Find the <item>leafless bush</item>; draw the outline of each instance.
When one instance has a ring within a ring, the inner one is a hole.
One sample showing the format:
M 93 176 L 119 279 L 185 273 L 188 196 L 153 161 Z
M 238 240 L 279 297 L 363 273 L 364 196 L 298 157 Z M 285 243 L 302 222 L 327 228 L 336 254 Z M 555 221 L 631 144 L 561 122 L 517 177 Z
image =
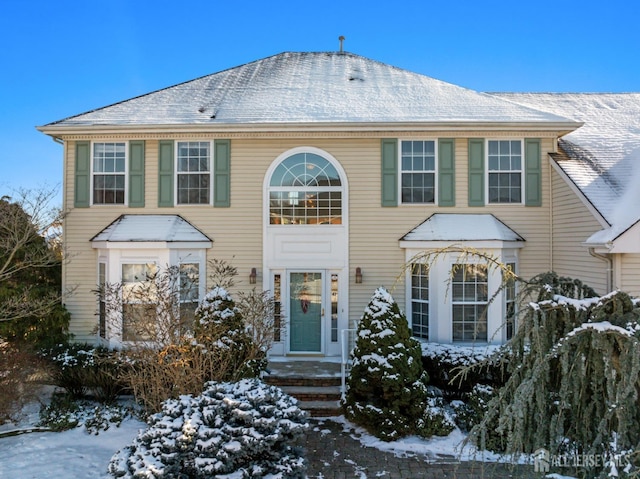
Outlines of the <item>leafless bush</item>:
M 270 349 L 275 339 L 281 337 L 283 333 L 283 324 L 281 316 L 276 310 L 276 304 L 274 298 L 269 291 L 259 291 L 253 288 L 250 292 L 238 292 L 238 307 L 244 323 L 253 340 L 253 347 L 258 351 L 265 353 Z
M 0 339 L 0 424 L 14 418 L 27 402 L 37 397 L 37 393 L 41 385 L 37 382 L 38 374 L 44 371 L 42 363 L 31 353 L 20 349 Z
M 123 283 L 101 285 L 96 292 L 102 305 L 99 314 L 105 320 L 100 332 L 110 337 L 120 337 L 124 344 L 121 354 L 126 367 L 122 368 L 121 379 L 133 393 L 139 403 L 150 413 L 158 411 L 164 400 L 186 394 L 199 394 L 207 381 L 235 381 L 243 377 L 254 376 L 266 366 L 266 353 L 273 341 L 274 329 L 273 299 L 266 293 L 253 292 L 241 294 L 238 308 L 222 285 L 232 285 L 236 269 L 222 261 L 216 261 L 212 273 L 219 285 L 211 290 L 196 311 L 182 300 L 187 297 L 178 267 L 168 267 L 138 280 L 134 285 Z

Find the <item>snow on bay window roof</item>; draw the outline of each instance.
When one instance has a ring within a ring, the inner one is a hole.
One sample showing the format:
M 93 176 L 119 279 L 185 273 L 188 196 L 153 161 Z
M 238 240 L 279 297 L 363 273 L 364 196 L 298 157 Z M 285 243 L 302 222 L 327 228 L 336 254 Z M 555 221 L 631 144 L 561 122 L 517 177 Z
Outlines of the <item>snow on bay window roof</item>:
M 125 242 L 174 243 L 195 243 L 211 245 L 211 240 L 191 224 L 178 215 L 146 215 L 122 215 L 90 240 L 94 243 L 104 242 L 119 243 Z
M 214 126 L 232 125 L 346 123 L 387 123 L 391 122 L 426 123 L 507 123 L 534 124 L 540 127 L 559 128 L 571 131 L 580 125 L 560 115 L 539 110 L 490 95 L 478 92 L 353 54 L 340 52 L 286 52 L 216 73 L 39 127 L 48 134 L 66 128 L 89 126 L 207 125 Z
M 401 241 L 442 241 L 449 242 L 482 241 L 525 242 L 524 238 L 503 223 L 492 214 L 446 214 L 436 213 L 401 238 Z

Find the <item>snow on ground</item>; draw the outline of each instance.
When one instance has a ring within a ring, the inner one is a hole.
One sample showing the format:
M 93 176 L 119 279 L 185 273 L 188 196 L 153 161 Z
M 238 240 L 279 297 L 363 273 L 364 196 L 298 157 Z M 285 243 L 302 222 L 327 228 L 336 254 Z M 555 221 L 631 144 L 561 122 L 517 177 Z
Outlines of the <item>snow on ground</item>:
M 40 479 L 63 478 L 86 479 L 108 478 L 107 469 L 108 463 L 115 452 L 130 443 L 145 424 L 133 419 L 127 419 L 118 427 L 112 427 L 96 436 L 90 434 L 83 428 L 77 428 L 59 433 L 53 432 L 32 433 L 0 438 L 0 478 L 25 479 Z
M 370 434 L 365 430 L 348 421 L 343 416 L 326 418 L 343 425 L 343 431 L 360 442 L 363 446 L 375 448 L 382 451 L 391 452 L 398 456 L 411 455 L 419 455 L 436 460 L 449 459 L 459 461 L 511 462 L 513 458 L 485 451 L 479 451 L 471 444 L 462 445 L 467 436 L 457 428 L 447 436 L 443 437 L 434 436 L 428 440 L 415 436 L 406 437 L 399 440 L 386 442 L 381 440 Z M 523 458 L 520 462 L 526 462 L 529 458 Z
M 139 431 L 146 428 L 146 423 L 131 418 L 125 419 L 119 427 L 112 426 L 106 431 L 101 431 L 99 435 L 91 434 L 83 427 L 61 432 L 40 432 L 1 437 L 9 430 L 32 427 L 37 423 L 39 404 L 35 403 L 26 408 L 19 424 L 0 426 L 0 478 L 23 479 L 49 479 L 57 477 L 79 479 L 108 479 L 107 466 L 114 453 L 131 443 Z M 320 423 L 324 421 L 332 421 L 342 424 L 343 431 L 359 441 L 365 446 L 395 453 L 399 456 L 422 455 L 435 460 L 441 460 L 449 458 L 453 460 L 480 460 L 490 462 L 510 461 L 510 459 L 488 452 L 478 452 L 472 445 L 460 446 L 466 436 L 457 428 L 447 437 L 434 437 L 428 440 L 412 437 L 390 442 L 381 441 L 348 421 L 342 416 L 316 420 Z M 356 468 L 357 479 L 363 479 L 367 477 L 361 468 Z M 384 477 L 387 471 L 378 471 L 374 477 Z M 330 434 L 331 430 L 317 428 L 321 434 Z

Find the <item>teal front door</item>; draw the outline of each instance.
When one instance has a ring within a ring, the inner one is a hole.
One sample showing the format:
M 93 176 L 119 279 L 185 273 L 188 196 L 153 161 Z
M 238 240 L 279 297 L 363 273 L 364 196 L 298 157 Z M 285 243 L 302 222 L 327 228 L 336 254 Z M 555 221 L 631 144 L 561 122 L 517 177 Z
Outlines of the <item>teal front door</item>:
M 289 301 L 290 323 L 290 352 L 297 352 L 318 353 L 322 352 L 322 340 L 323 290 L 323 274 L 319 272 L 291 272 L 289 278 Z

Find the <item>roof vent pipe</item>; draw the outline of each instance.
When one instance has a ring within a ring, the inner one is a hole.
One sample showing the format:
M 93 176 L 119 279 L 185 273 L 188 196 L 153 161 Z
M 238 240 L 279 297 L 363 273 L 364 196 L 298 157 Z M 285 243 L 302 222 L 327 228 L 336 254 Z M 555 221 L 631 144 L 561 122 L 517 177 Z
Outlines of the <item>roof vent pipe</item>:
M 340 47 L 339 51 L 340 53 L 344 53 L 343 47 L 343 43 L 345 39 L 345 37 L 343 36 L 339 36 Z

